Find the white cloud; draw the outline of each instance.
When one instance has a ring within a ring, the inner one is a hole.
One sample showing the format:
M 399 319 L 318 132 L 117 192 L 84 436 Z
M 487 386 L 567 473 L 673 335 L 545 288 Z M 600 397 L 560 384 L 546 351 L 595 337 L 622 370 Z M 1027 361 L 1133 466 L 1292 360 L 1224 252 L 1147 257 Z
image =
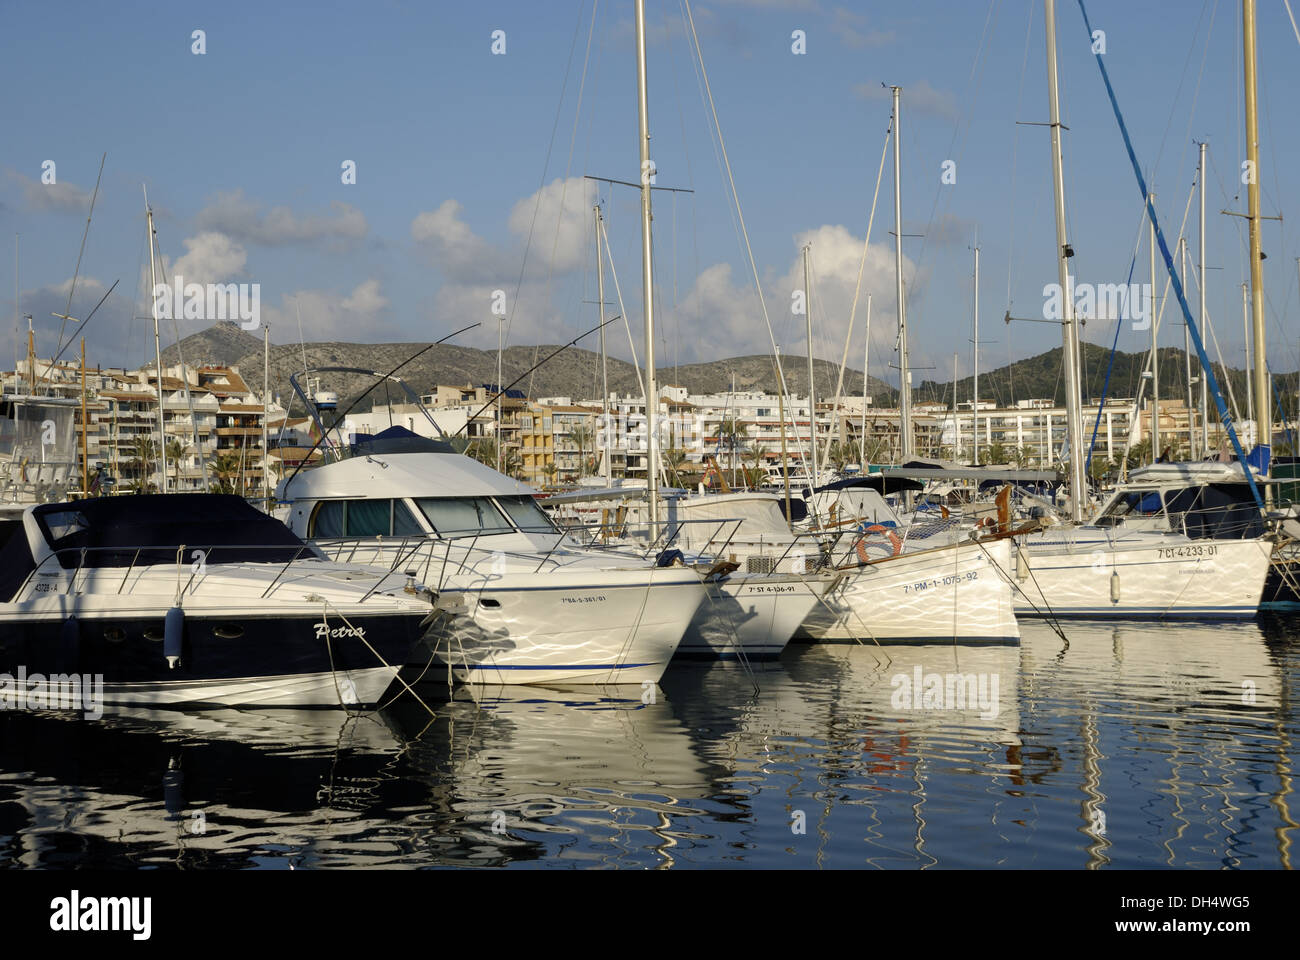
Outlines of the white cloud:
M 461 218 L 463 207 L 458 201 L 449 198 L 434 210 L 421 212 L 413 219 L 410 229 L 412 238 L 426 250 L 435 266 L 453 283 L 453 278 L 471 279 L 487 275 L 502 274 L 499 254 L 487 241 L 480 237 Z
M 339 201 L 331 202 L 331 214 L 298 215 L 288 206 L 276 206 L 264 212 L 261 204 L 247 198 L 241 190 L 220 194 L 196 215 L 195 222 L 199 229 L 221 232 L 241 241 L 269 246 L 276 246 L 334 241 L 347 243 L 363 239 L 369 230 L 366 218 L 357 208 Z
M 923 79 L 915 83 L 902 85 L 901 100 L 901 108 L 903 112 L 912 111 L 932 114 L 948 119 L 955 119 L 958 115 L 955 96 L 949 91 L 937 89 Z M 855 96 L 865 100 L 889 100 L 892 96 L 890 89 L 877 83 L 862 83 L 854 87 Z
M 211 283 L 225 281 L 243 273 L 247 260 L 246 250 L 226 235 L 215 231 L 208 231 L 183 240 L 187 252 L 168 266 L 167 278 L 172 279 L 177 274 L 182 275 L 187 283 Z M 164 258 L 165 266 L 169 262 Z
M 509 228 L 521 241 L 526 241 L 532 223 L 535 262 L 540 266 L 552 266 L 555 272 L 565 272 L 576 269 L 593 256 L 590 232 L 593 215 L 592 210 L 596 194 L 594 183 L 577 176 L 564 179 L 558 178 L 515 204 L 509 217 Z
M 847 47 L 858 49 L 891 45 L 898 39 L 892 31 L 878 31 L 867 28 L 868 19 L 865 15 L 842 8 L 836 8 L 832 17 L 831 29 Z
M 46 211 L 88 213 L 90 202 L 90 193 L 70 182 L 63 181 L 47 184 L 25 176 L 17 171 L 9 170 L 7 175 L 21 186 L 26 207 L 36 211 Z
M 306 342 L 319 341 L 369 342 L 401 341 L 409 338 L 409 333 L 397 327 L 385 313 L 390 301 L 381 293 L 378 280 L 369 279 L 357 285 L 348 295 L 341 297 L 331 290 L 301 290 L 283 295 L 278 305 L 263 305 L 262 318 L 276 332 L 273 339 L 281 343 L 292 343 L 298 340 L 298 317 L 301 316 L 302 334 Z

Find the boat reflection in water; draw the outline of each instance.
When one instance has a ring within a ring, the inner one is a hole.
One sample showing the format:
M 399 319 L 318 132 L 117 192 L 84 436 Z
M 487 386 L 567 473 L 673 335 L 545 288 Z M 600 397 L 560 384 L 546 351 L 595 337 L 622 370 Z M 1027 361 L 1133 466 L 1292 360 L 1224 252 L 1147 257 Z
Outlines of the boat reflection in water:
M 1215 626 L 1068 623 L 1064 639 L 1044 623 L 1028 624 L 1020 647 L 818 645 L 796 647 L 772 663 L 713 662 L 675 665 L 658 687 L 449 687 L 433 682 L 377 713 L 349 715 L 336 711 L 119 711 L 94 722 L 73 714 L 0 712 L 0 866 L 56 867 L 607 866 L 646 868 L 703 866 L 933 868 L 1288 867 L 1295 822 L 1290 803 L 1300 638 L 1295 627 L 1265 621 Z

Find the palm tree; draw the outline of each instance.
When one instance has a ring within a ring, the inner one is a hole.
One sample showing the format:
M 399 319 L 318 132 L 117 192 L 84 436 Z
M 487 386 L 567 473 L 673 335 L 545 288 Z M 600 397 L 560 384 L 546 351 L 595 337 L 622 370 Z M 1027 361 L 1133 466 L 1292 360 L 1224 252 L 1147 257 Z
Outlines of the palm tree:
M 167 441 L 165 448 L 167 461 L 174 469 L 173 475 L 179 479 L 180 467 L 180 460 L 189 456 L 193 449 L 190 444 L 178 438 L 174 438 Z
M 585 454 L 588 447 L 594 447 L 595 436 L 592 427 L 586 424 L 581 424 L 576 426 L 571 430 L 570 435 L 573 442 L 578 445 L 580 467 L 579 478 L 584 477 L 594 470 L 594 465 L 589 462 Z
M 241 467 L 241 459 L 237 454 L 230 452 L 222 452 L 217 454 L 209 463 L 215 475 L 215 481 L 210 483 L 210 492 L 232 494 L 237 492 L 238 484 L 238 477 Z
M 730 454 L 730 464 L 734 475 L 735 467 L 735 454 L 743 451 L 749 430 L 748 425 L 735 418 L 724 418 L 720 423 L 718 428 L 719 448 L 728 450 Z
M 661 454 L 661 461 L 668 474 L 673 480 L 675 486 L 681 487 L 680 468 L 687 459 L 686 451 L 676 447 L 670 447 Z
M 130 460 L 123 466 L 133 474 L 131 485 L 134 492 L 139 493 L 156 492 L 156 486 L 149 478 L 158 459 L 158 445 L 153 437 L 141 435 L 135 438 L 126 446 L 131 454 Z

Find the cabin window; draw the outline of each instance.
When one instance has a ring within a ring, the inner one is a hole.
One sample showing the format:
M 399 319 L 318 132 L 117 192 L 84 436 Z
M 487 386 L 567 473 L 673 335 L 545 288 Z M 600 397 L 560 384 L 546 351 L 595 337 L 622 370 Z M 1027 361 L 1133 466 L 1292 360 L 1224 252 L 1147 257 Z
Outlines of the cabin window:
M 445 536 L 472 535 L 480 533 L 490 533 L 507 532 L 513 530 L 507 520 L 487 497 L 470 498 L 418 498 L 416 502 L 421 511 L 437 533 Z
M 514 497 L 498 497 L 497 502 L 519 529 L 526 531 L 536 531 L 553 532 L 555 528 L 546 514 L 531 496 L 518 496 Z
M 391 531 L 391 519 L 392 501 L 387 498 L 377 500 L 353 500 L 347 502 L 345 530 L 348 537 L 376 537 L 389 535 Z
M 320 504 L 315 512 L 310 525 L 309 536 L 323 538 L 332 538 L 344 536 L 345 526 L 346 503 L 342 501 L 327 501 Z
M 425 532 L 404 500 L 393 500 L 392 533 L 395 536 L 411 537 L 424 536 Z

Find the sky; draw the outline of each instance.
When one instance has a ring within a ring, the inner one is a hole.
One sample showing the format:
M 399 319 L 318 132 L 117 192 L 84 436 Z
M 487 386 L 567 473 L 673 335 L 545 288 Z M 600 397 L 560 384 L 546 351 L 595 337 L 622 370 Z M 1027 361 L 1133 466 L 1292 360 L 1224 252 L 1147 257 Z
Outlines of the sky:
M 480 347 L 566 342 L 598 324 L 592 205 L 600 202 L 609 238 L 606 286 L 609 352 L 626 359 L 644 354 L 638 190 L 584 179 L 583 175 L 637 181 L 639 165 L 632 1 L 310 3 L 46 3 L 0 2 L 0 69 L 8 93 L 0 109 L 0 317 L 9 312 L 16 351 L 31 313 L 40 355 L 53 353 L 66 312 L 83 319 L 118 281 L 85 330 L 90 364 L 139 365 L 153 356 L 143 185 L 153 208 L 162 271 L 195 283 L 256 283 L 271 341 L 426 342 L 480 321 L 453 342 Z M 892 152 L 876 193 L 890 111 L 888 84 L 901 86 L 901 182 L 904 272 L 914 379 L 946 379 L 972 369 L 973 246 L 980 245 L 981 369 L 1059 346 L 1059 325 L 1001 319 L 1043 317 L 1045 285 L 1056 281 L 1049 132 L 1045 58 L 1042 0 L 696 0 L 690 8 L 759 281 L 755 283 L 690 37 L 685 0 L 647 0 L 649 117 L 657 187 L 653 196 L 657 359 L 659 366 L 768 352 L 805 355 L 805 321 L 791 310 L 803 281 L 800 249 L 809 242 L 815 355 L 838 363 L 848 337 L 850 366 L 861 369 L 867 297 L 871 299 L 871 373 L 897 383 Z M 1242 363 L 1241 282 L 1247 278 L 1245 220 L 1219 212 L 1245 209 L 1240 4 L 1226 0 L 1090 0 L 1087 7 L 1171 246 L 1187 213 L 1190 263 L 1198 250 L 1195 140 L 1207 141 L 1207 314 L 1225 360 Z M 1075 0 L 1057 0 L 1067 220 L 1077 282 L 1102 284 L 1149 279 L 1140 196 Z M 1287 160 L 1300 146 L 1288 99 L 1300 85 L 1300 45 L 1284 0 L 1259 0 L 1260 180 L 1264 215 L 1291 214 L 1297 190 Z M 1297 237 L 1284 218 L 1262 227 L 1270 364 L 1278 372 L 1298 368 Z M 1085 325 L 1084 338 L 1133 351 L 1150 344 L 1130 323 L 1098 318 Z M 163 345 L 210 322 L 184 318 L 162 323 Z M 1161 345 L 1182 346 L 1181 316 L 1164 316 Z M 101 157 L 107 155 L 84 248 L 80 250 Z

